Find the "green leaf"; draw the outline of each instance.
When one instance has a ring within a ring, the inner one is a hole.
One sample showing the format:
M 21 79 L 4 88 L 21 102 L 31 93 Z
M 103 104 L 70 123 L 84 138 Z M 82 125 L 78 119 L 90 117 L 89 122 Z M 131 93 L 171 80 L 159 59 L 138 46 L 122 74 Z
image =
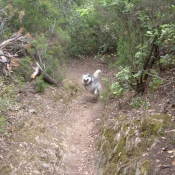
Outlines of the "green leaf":
M 138 71 L 137 73 L 132 76 L 135 77 L 135 78 L 140 76 L 142 72 L 143 71 Z
M 153 35 L 152 31 L 147 31 L 148 36 L 149 35 Z
M 127 80 L 129 79 L 129 76 L 127 75 L 126 74 L 124 78 Z

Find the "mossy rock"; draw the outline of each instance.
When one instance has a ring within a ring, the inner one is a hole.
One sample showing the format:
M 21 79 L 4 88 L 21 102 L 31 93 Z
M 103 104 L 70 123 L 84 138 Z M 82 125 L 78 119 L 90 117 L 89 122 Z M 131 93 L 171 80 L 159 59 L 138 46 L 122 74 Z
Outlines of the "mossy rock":
M 171 121 L 171 117 L 167 115 L 154 114 L 156 115 L 151 115 L 144 118 L 140 120 L 121 120 L 117 116 L 114 122 L 113 120 L 113 124 L 110 122 L 104 126 L 104 124 L 101 128 L 101 132 L 100 136 L 101 138 L 98 142 L 99 157 L 106 161 L 101 163 L 98 167 L 103 167 L 103 174 L 114 175 L 128 175 L 128 171 L 131 172 L 129 175 L 133 175 L 138 171 L 137 162 L 142 154 L 145 150 L 151 147 L 157 138 L 164 135 L 167 127 L 170 127 Z M 150 160 L 144 160 L 139 167 L 139 172 L 141 172 L 141 175 L 148 175 L 150 170 Z M 137 143 L 136 140 L 140 140 Z M 102 162 L 99 159 L 98 162 Z M 121 117 L 124 118 L 126 117 Z

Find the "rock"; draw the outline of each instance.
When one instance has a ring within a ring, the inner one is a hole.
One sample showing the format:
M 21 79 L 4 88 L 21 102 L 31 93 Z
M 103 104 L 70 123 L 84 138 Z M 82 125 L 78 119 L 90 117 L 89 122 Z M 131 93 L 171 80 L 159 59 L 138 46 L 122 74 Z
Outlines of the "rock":
M 36 114 L 37 113 L 35 109 L 30 109 L 29 112 L 33 114 Z
M 49 165 L 45 163 L 44 163 L 41 165 L 45 168 L 49 168 Z

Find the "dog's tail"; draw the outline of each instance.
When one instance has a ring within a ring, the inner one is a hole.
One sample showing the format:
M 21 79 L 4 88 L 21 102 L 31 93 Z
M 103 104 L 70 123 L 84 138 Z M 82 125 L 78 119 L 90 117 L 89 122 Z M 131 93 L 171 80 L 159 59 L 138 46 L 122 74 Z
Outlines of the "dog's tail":
M 100 70 L 96 70 L 94 74 L 92 75 L 96 78 L 98 78 L 99 74 L 99 73 L 103 72 Z

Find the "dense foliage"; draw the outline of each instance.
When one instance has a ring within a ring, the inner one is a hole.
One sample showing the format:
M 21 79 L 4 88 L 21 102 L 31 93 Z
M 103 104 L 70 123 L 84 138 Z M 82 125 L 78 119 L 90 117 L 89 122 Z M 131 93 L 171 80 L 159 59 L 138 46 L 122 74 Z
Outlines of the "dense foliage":
M 76 8 L 76 10 L 72 10 L 68 23 L 68 28 L 69 34 L 72 40 L 71 45 L 71 54 L 80 57 L 85 54 L 108 54 L 115 53 L 116 55 L 113 65 L 118 67 L 118 65 L 124 66 L 120 74 L 120 69 L 116 68 L 118 73 L 116 74 L 117 82 L 112 84 L 111 89 L 115 95 L 120 96 L 124 92 L 132 87 L 137 92 L 143 93 L 145 87 L 145 83 L 149 75 L 153 76 L 160 85 L 161 81 L 153 68 L 157 67 L 161 70 L 168 66 L 174 66 L 175 62 L 174 53 L 175 50 L 174 45 L 175 38 L 174 27 L 175 7 L 173 1 L 159 0 L 154 1 L 150 0 L 145 1 L 141 0 L 117 0 L 113 1 L 95 1 Z M 125 79 L 125 81 L 119 81 L 119 79 Z
M 175 25 L 174 21 L 175 17 L 175 4 L 173 0 L 112 0 L 95 0 L 91 1 L 81 0 L 76 0 L 72 1 L 68 0 L 57 1 L 41 0 L 32 0 L 28 1 L 18 0 L 9 1 L 1 0 L 1 9 L 0 13 L 1 21 L 1 26 L 0 35 L 3 40 L 22 27 L 25 29 L 25 32 L 29 32 L 34 36 L 33 47 L 29 51 L 30 55 L 34 60 L 38 59 L 46 64 L 46 70 L 52 74 L 52 70 L 58 70 L 60 62 L 57 60 L 63 60 L 68 56 L 81 58 L 87 55 L 112 55 L 113 59 L 112 66 L 116 67 L 116 82 L 113 83 L 110 89 L 114 95 L 120 96 L 126 91 L 132 88 L 139 92 L 143 92 L 145 88 L 145 83 L 150 75 L 155 78 L 151 85 L 154 89 L 155 82 L 161 83 L 157 71 L 165 68 L 174 66 L 175 62 L 175 50 L 174 46 L 175 40 Z

